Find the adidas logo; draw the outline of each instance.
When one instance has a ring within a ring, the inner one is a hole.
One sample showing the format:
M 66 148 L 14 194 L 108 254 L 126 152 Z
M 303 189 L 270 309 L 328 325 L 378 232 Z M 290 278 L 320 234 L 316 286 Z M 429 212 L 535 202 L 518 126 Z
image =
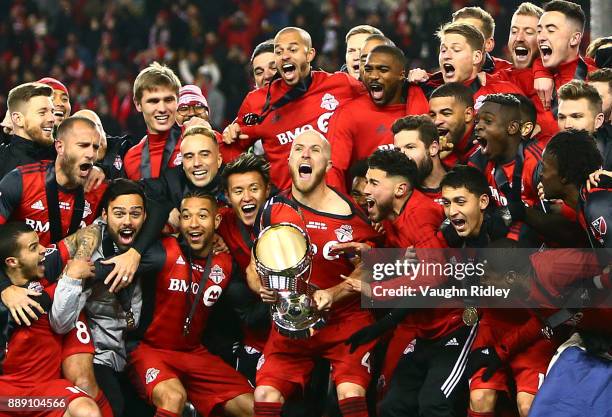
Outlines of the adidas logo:
M 458 346 L 459 344 L 456 338 L 452 338 L 444 345 L 447 346 Z
M 37 201 L 31 205 L 32 210 L 33 209 L 40 210 L 45 210 L 45 208 L 42 202 L 42 200 L 39 200 Z
M 482 353 L 486 355 L 489 355 L 490 353 L 488 348 L 483 350 L 482 349 Z
M 185 265 L 185 262 L 181 255 L 180 254 L 176 261 L 176 264 L 179 265 Z

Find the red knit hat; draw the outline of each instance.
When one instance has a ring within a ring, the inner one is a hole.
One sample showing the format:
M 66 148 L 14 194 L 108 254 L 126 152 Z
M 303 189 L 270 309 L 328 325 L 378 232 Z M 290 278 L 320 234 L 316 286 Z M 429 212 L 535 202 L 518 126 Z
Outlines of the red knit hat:
M 206 99 L 201 90 L 199 86 L 193 85 L 188 84 L 180 88 L 179 92 L 179 96 L 178 105 L 188 105 L 197 103 L 205 106 L 208 111 L 210 110 Z
M 63 91 L 66 95 L 70 95 L 67 88 L 63 83 L 56 79 L 51 77 L 46 77 L 39 80 L 37 81 L 40 83 L 45 84 L 51 87 L 55 90 L 59 90 Z

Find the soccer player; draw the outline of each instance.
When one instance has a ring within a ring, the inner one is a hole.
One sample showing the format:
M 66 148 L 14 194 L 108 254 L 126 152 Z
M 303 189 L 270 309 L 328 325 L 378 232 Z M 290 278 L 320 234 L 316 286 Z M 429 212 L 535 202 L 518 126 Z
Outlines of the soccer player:
M 429 116 L 425 115 L 419 116 L 406 116 L 395 121 L 392 126 L 392 131 L 394 135 L 394 146 L 416 163 L 418 171 L 419 181 L 418 189 L 434 201 L 439 202 L 441 195 L 440 183 L 447 172 L 440 159 L 439 138 L 438 131 L 435 125 Z
M 349 176 L 351 179 L 351 186 L 350 195 L 366 214 L 367 211 L 367 203 L 365 198 L 364 189 L 367 182 L 366 177 L 367 168 L 367 160 L 357 161 L 357 162 L 353 164 L 349 170 Z
M 257 45 L 254 50 L 250 61 L 252 69 L 252 72 L 256 88 L 267 87 L 278 73 L 275 60 L 273 40 L 269 39 Z
M 164 252 L 163 267 L 154 280 L 142 280 L 143 308 L 137 330 L 127 335 L 135 346 L 129 355 L 128 364 L 135 383 L 143 396 L 157 407 L 157 416 L 181 416 L 187 397 L 203 417 L 220 412 L 233 416 L 252 416 L 253 402 L 252 390 L 246 379 L 203 346 L 201 341 L 211 310 L 229 286 L 233 272 L 232 259 L 228 253 L 213 253 L 212 248 L 214 232 L 221 220 L 215 198 L 206 194 L 194 193 L 185 196 L 180 206 L 180 230 L 182 242 L 171 236 L 161 240 Z
M 100 187 L 88 193 L 83 192 L 83 186 L 93 166 L 100 141 L 100 135 L 96 126 L 91 120 L 80 117 L 72 117 L 65 120 L 58 129 L 55 145 L 58 155 L 55 162 L 45 161 L 19 167 L 6 175 L 0 183 L 0 222 L 11 220 L 23 220 L 40 235 L 41 243 L 48 245 L 56 242 L 65 236 L 74 232 L 83 223 L 88 224 L 93 221 L 98 204 L 105 187 Z
M 474 103 L 472 91 L 462 83 L 445 83 L 434 90 L 429 98 L 430 116 L 433 120 L 439 135 L 439 141 L 444 143 L 441 150 L 441 159 L 446 168 L 452 168 L 458 163 L 465 164 L 477 147 L 474 143 L 473 133 L 475 116 Z M 451 150 L 445 152 L 445 147 Z
M 13 128 L 13 134 L 8 144 L 3 144 L 0 169 L 0 179 L 16 167 L 40 161 L 44 159 L 52 159 L 53 129 L 54 124 L 53 105 L 51 98 L 53 91 L 49 86 L 35 83 L 20 84 L 8 93 L 8 111 Z
M 602 110 L 604 114 L 604 122 L 610 124 L 611 124 L 612 108 L 612 68 L 599 69 L 588 74 L 588 83 L 596 88 L 602 99 Z
M 543 9 L 529 2 L 524 2 L 519 5 L 512 17 L 507 46 L 510 52 L 512 61 L 512 67 L 515 69 L 524 69 L 531 68 L 534 61 L 539 58 L 539 50 L 537 40 L 537 26 L 539 19 L 543 13 Z
M 181 165 L 180 150 L 181 129 L 175 125 L 178 95 L 181 84 L 178 78 L 171 69 L 155 62 L 140 72 L 134 82 L 134 103 L 138 111 L 142 113 L 147 129 L 147 135 L 126 153 L 124 160 L 127 177 L 134 180 L 145 178 L 158 178 L 167 168 Z
M 384 34 L 378 29 L 369 25 L 359 25 L 350 29 L 345 36 L 346 49 L 345 56 L 345 61 L 343 69 L 344 70 L 355 79 L 360 79 L 360 63 L 361 51 L 368 37 L 374 34 L 384 36 Z
M 470 165 L 477 167 L 486 175 L 491 189 L 491 194 L 498 207 L 508 207 L 512 217 L 513 226 L 508 236 L 512 240 L 521 241 L 533 239 L 528 228 L 524 227 L 525 206 L 532 207 L 539 203 L 538 195 L 536 187 L 539 181 L 539 168 L 542 151 L 541 147 L 533 141 L 523 142 L 521 134 L 521 128 L 520 101 L 511 95 L 503 94 L 495 94 L 486 96 L 478 113 L 478 119 L 474 130 L 476 139 L 481 147 L 470 157 Z
M 605 124 L 605 116 L 602 110 L 602 98 L 594 87 L 580 80 L 572 80 L 560 88 L 558 93 L 559 97 L 559 105 L 558 122 L 560 130 L 574 129 L 577 130 L 585 130 L 593 136 L 604 160 L 604 169 L 612 170 L 612 130 L 609 124 Z
M 365 344 L 351 353 L 344 342 L 349 335 L 373 321 L 370 311 L 360 309 L 359 300 L 340 276 L 347 275 L 355 268 L 345 256 L 341 257 L 332 248 L 340 242 L 373 242 L 377 235 L 355 205 L 347 197 L 328 187 L 325 182 L 325 174 L 330 168 L 330 145 L 323 135 L 315 131 L 307 131 L 297 136 L 292 143 L 289 163 L 292 179 L 292 187 L 282 194 L 297 205 L 301 211 L 314 252 L 310 282 L 320 288 L 312 294 L 318 310 L 329 310 L 328 322 L 322 329 L 315 331 L 308 340 L 290 339 L 273 330 L 264 349 L 264 361 L 257 373 L 257 386 L 255 392 L 255 416 L 279 416 L 282 405 L 290 396 L 296 388 L 305 387 L 316 357 L 329 358 L 332 368 L 332 378 L 337 390 L 340 412 L 345 416 L 367 416 L 365 394 L 370 378 L 369 356 L 373 343 Z
M 503 59 L 497 58 L 490 55 L 495 46 L 494 36 L 495 28 L 495 22 L 492 16 L 486 11 L 479 7 L 464 7 L 452 13 L 452 23 L 460 23 L 469 24 L 477 28 L 483 34 L 485 41 L 485 59 L 482 68 L 483 71 L 493 74 L 497 72 L 511 67 L 511 63 Z
M 251 261 L 251 250 L 255 237 L 253 230 L 258 212 L 270 195 L 269 172 L 269 165 L 263 157 L 250 154 L 244 154 L 225 167 L 222 173 L 226 197 L 231 206 L 219 210 L 222 220 L 217 232 L 223 239 L 237 263 L 241 271 L 246 271 Z M 237 369 L 243 374 L 254 384 L 256 367 L 268 337 L 270 326 L 269 314 L 265 314 L 265 320 L 244 323 L 242 344 L 236 353 L 237 359 Z M 244 305 L 261 301 L 251 299 L 252 294 L 245 294 Z
M 533 71 L 535 78 L 552 78 L 554 83 L 553 97 L 545 97 L 544 104 L 546 108 L 550 107 L 556 118 L 558 102 L 555 97 L 556 91 L 563 85 L 573 79 L 585 80 L 589 72 L 596 69 L 592 60 L 586 60 L 579 56 L 579 49 L 583 34 L 585 22 L 585 15 L 580 5 L 564 0 L 554 0 L 544 4 L 544 13 L 540 18 L 537 28 L 538 32 L 537 39 L 541 59 L 534 62 Z
M 294 27 L 286 27 L 277 33 L 274 41 L 276 57 L 276 65 L 281 78 L 272 82 L 269 89 L 258 89 L 249 93 L 243 102 L 238 112 L 237 121 L 224 130 L 224 141 L 229 144 L 238 139 L 247 141 L 250 146 L 257 139 L 261 139 L 267 157 L 271 164 L 271 182 L 281 190 L 290 186 L 290 176 L 285 162 L 290 150 L 291 143 L 298 134 L 305 130 L 313 129 L 323 133 L 327 132 L 329 120 L 338 106 L 364 93 L 364 89 L 361 83 L 345 73 L 330 74 L 312 70 L 311 65 L 316 53 L 312 47 L 310 35 L 302 29 Z
M 47 251 L 40 243 L 37 234 L 23 222 L 11 222 L 0 226 L 0 258 L 2 262 L 1 268 L 8 276 L 13 285 L 23 286 L 41 292 L 39 299 L 44 311 L 31 326 L 16 326 L 12 324 L 6 329 L 8 340 L 8 350 L 3 362 L 3 374 L 0 378 L 0 390 L 3 396 L 1 416 L 15 415 L 10 409 L 17 406 L 10 404 L 11 398 L 46 397 L 53 397 L 56 401 L 44 406 L 40 411 L 21 412 L 22 415 L 33 416 L 43 415 L 70 417 L 83 417 L 102 416 L 91 396 L 67 379 L 61 379 L 61 369 L 63 342 L 62 337 L 52 331 L 49 321 L 49 314 L 55 291 L 55 285 L 47 286 L 46 278 L 56 279 L 62 272 L 63 263 L 58 250 Z M 85 261 L 69 261 L 63 271 L 63 275 L 76 279 L 88 278 L 92 275 L 91 266 Z
M 53 90 L 52 101 L 53 99 L 53 114 L 55 119 L 55 123 L 54 125 L 56 129 L 65 119 L 71 116 L 71 111 L 72 109 L 68 89 L 63 83 L 56 79 L 51 77 L 44 77 L 36 82 L 50 86 Z
M 374 48 L 368 55 L 364 68 L 363 82 L 369 94 L 355 99 L 338 109 L 330 120 L 328 136 L 332 147 L 332 168 L 327 179 L 328 184 L 344 192 L 348 189 L 347 184 L 347 171 L 354 162 L 365 159 L 375 150 L 380 147 L 389 147 L 393 142 L 391 126 L 395 120 L 407 114 L 426 114 L 429 110 L 427 100 L 419 87 L 405 82 L 406 59 L 402 51 L 397 47 L 382 45 Z

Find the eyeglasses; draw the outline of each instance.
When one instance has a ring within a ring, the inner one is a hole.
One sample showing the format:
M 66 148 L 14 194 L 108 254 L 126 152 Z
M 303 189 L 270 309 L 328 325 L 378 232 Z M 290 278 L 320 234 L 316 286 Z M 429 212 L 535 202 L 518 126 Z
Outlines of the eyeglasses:
M 200 115 L 205 113 L 208 112 L 208 108 L 202 104 L 196 104 L 194 105 L 183 105 L 178 107 L 177 109 L 177 113 L 182 116 L 186 116 L 190 114 L 190 110 L 196 115 Z

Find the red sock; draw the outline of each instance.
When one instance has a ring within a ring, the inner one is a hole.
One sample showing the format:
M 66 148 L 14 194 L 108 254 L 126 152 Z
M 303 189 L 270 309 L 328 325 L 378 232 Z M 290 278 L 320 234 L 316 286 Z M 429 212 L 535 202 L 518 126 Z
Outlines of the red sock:
M 157 408 L 156 411 L 156 413 L 154 417 L 180 417 L 180 415 L 161 408 Z
M 476 412 L 472 410 L 468 407 L 468 417 L 495 417 L 495 413 L 494 411 L 490 412 Z
M 282 403 L 278 402 L 259 402 L 255 401 L 254 406 L 254 417 L 280 417 L 282 407 Z
M 111 407 L 104 394 L 102 390 L 99 389 L 99 393 L 98 394 L 94 400 L 96 403 L 101 412 L 102 417 L 113 417 L 114 415 Z
M 339 406 L 341 413 L 344 417 L 368 417 L 368 412 L 365 397 L 351 397 L 339 401 Z

